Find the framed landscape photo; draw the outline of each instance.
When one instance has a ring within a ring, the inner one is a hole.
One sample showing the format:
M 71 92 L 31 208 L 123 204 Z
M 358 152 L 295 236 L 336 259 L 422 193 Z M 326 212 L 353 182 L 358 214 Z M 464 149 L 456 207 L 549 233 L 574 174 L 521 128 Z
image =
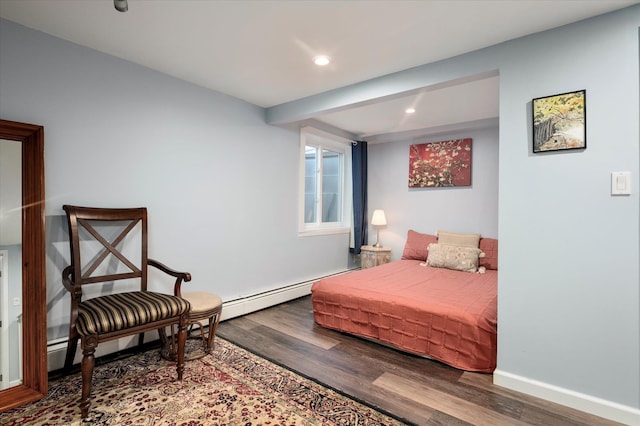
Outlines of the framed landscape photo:
M 586 149 L 586 89 L 544 97 L 536 98 L 532 100 L 533 144 L 533 153 L 564 150 L 581 149 Z

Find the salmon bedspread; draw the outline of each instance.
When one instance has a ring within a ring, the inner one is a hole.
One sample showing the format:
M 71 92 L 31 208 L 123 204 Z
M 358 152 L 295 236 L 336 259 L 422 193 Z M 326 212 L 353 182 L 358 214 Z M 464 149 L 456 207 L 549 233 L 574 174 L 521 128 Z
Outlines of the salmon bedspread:
M 423 266 L 419 260 L 399 260 L 390 263 L 320 280 L 312 285 L 312 300 L 315 322 L 324 327 L 384 342 L 405 351 L 426 356 L 463 370 L 482 372 L 492 372 L 496 365 L 497 323 L 497 270 L 488 270 L 482 274 Z

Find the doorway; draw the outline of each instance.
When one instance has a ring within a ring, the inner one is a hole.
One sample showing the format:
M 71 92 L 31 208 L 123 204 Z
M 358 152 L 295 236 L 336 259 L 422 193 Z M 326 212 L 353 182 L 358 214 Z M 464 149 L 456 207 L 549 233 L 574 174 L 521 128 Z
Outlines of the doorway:
M 8 250 L 0 250 L 0 338 L 0 389 L 6 389 L 9 385 L 10 376 L 9 373 L 9 317 L 8 313 L 9 309 L 8 294 Z

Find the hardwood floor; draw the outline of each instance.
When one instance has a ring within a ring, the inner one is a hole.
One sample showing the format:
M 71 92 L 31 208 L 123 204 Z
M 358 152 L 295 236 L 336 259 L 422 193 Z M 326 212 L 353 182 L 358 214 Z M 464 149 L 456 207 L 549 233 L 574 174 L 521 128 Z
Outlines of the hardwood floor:
M 407 421 L 420 425 L 614 425 L 619 424 L 601 418 L 493 385 L 491 374 L 465 372 L 428 359 L 404 353 L 382 345 L 320 327 L 314 323 L 310 295 L 272 308 L 222 322 L 219 326 L 217 335 L 277 363 L 359 400 Z

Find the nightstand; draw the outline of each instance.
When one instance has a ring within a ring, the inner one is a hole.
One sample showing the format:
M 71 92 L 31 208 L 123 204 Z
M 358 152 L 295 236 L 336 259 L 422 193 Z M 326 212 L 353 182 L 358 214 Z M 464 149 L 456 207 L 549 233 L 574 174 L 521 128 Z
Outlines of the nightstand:
M 381 247 L 378 248 L 370 245 L 366 245 L 361 247 L 361 269 L 364 269 L 384 264 L 390 262 L 391 258 L 391 248 Z

